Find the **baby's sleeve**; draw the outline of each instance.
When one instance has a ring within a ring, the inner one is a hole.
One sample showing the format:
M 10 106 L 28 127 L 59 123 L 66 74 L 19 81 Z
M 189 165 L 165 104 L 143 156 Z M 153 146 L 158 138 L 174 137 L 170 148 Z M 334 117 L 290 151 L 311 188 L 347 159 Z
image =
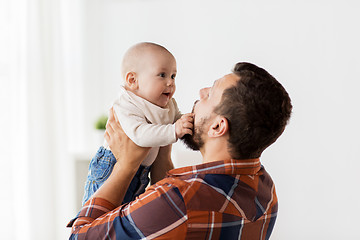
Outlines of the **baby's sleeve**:
M 121 104 L 114 103 L 114 110 L 121 125 L 123 129 L 126 134 L 133 142 L 139 146 L 144 147 L 159 147 L 168 145 L 176 142 L 175 124 L 153 124 L 149 122 L 146 118 L 144 114 L 140 109 L 130 102 L 126 104 L 122 102 Z

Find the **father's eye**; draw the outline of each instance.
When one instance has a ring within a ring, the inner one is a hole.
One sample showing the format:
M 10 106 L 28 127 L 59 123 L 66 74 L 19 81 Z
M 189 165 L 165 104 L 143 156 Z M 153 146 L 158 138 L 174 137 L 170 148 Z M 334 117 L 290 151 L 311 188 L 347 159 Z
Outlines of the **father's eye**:
M 175 79 L 176 75 L 177 74 L 174 74 L 170 77 L 173 79 Z
M 160 73 L 159 76 L 163 78 L 166 76 L 165 73 Z

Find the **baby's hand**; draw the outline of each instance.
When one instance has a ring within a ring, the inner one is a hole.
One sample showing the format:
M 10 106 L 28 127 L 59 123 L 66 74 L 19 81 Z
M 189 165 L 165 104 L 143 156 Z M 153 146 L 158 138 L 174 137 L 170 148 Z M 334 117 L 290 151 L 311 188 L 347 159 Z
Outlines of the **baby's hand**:
M 189 134 L 192 135 L 193 133 L 193 113 L 189 113 L 182 115 L 182 117 L 175 122 L 176 137 L 177 139 L 182 138 L 185 134 Z

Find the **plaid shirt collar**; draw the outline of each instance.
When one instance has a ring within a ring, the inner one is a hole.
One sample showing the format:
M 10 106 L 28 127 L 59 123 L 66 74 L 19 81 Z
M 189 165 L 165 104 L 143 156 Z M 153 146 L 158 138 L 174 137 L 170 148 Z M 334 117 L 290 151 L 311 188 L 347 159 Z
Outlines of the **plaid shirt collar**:
M 170 177 L 190 175 L 197 174 L 219 174 L 236 175 L 240 174 L 249 175 L 255 175 L 261 168 L 261 163 L 259 158 L 254 159 L 239 160 L 233 159 L 216 161 L 197 165 L 174 169 L 169 171 L 169 175 Z

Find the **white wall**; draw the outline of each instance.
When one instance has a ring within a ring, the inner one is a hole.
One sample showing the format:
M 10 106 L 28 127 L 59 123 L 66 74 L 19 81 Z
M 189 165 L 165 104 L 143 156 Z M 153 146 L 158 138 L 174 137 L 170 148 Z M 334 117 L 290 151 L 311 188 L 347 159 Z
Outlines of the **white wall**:
M 279 213 L 272 239 L 354 239 L 360 211 L 355 205 L 360 196 L 359 183 L 359 121 L 359 87 L 360 63 L 359 4 L 355 1 L 235 1 L 152 0 L 144 1 L 92 0 L 86 2 L 85 17 L 84 69 L 85 81 L 85 139 L 90 139 L 94 120 L 100 114 L 106 112 L 117 92 L 120 81 L 120 61 L 125 50 L 136 42 L 151 41 L 162 44 L 174 54 L 178 61 L 177 91 L 175 95 L 183 112 L 189 112 L 200 88 L 212 85 L 213 81 L 229 72 L 237 61 L 250 61 L 266 69 L 278 79 L 288 91 L 293 101 L 293 115 L 289 126 L 279 140 L 263 154 L 262 161 L 276 183 L 279 200 Z M 178 153 L 185 150 L 178 143 L 175 147 Z

